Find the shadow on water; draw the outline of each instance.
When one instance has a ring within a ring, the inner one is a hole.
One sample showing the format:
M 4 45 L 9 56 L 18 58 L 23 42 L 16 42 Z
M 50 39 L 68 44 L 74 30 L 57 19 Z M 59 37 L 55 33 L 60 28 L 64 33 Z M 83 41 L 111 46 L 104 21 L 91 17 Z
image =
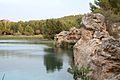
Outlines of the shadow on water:
M 47 54 L 44 55 L 44 64 L 46 68 L 47 73 L 48 72 L 53 72 L 57 70 L 58 71 L 60 71 L 63 67 L 63 56 L 66 55 L 68 56 L 70 60 L 69 63 L 70 65 L 73 60 L 72 59 L 73 53 L 72 55 L 72 50 L 66 50 L 59 48 L 45 48 L 44 50 Z

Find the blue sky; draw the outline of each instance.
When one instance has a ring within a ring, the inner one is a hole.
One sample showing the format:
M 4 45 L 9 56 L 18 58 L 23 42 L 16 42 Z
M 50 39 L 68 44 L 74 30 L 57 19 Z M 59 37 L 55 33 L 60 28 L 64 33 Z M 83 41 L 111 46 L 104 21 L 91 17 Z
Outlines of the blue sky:
M 14 21 L 23 20 L 38 20 L 42 19 L 55 18 L 69 15 L 82 14 L 89 12 L 90 12 L 89 7 L 89 2 L 93 2 L 95 0 L 0 0 L 0 19 L 6 19 Z

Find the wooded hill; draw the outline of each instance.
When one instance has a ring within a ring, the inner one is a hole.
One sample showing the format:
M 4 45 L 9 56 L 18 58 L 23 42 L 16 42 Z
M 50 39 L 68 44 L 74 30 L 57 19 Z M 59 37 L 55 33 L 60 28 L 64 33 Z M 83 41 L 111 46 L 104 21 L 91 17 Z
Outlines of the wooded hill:
M 39 34 L 44 36 L 44 38 L 53 39 L 55 34 L 56 34 L 64 30 L 67 30 L 71 28 L 72 27 L 78 27 L 80 24 L 80 22 L 82 15 L 70 15 L 72 16 L 67 16 L 60 18 L 53 19 L 39 20 L 22 21 L 15 22 L 7 20 L 0 20 L 0 35 L 39 35 Z

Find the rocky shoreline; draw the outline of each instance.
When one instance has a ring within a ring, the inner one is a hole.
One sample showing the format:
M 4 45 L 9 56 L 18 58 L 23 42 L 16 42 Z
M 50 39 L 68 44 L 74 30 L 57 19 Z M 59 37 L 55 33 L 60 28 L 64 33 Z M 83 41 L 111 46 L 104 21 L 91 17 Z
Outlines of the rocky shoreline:
M 72 46 L 74 53 L 74 62 L 77 67 L 78 65 L 78 68 L 83 67 L 87 67 L 89 66 L 92 70 L 89 75 L 95 80 L 120 80 L 120 39 L 116 39 L 109 35 L 108 31 L 106 29 L 107 27 L 105 21 L 105 17 L 102 15 L 98 13 L 94 14 L 95 13 L 89 13 L 84 15 L 81 22 L 82 26 L 80 29 L 73 28 L 69 31 L 64 31 L 60 33 L 55 36 L 55 43 L 56 47 L 61 47 L 61 44 L 62 46 L 64 41 L 64 43 L 66 42 L 70 44 L 73 43 Z M 82 79 L 77 79 L 80 80 Z

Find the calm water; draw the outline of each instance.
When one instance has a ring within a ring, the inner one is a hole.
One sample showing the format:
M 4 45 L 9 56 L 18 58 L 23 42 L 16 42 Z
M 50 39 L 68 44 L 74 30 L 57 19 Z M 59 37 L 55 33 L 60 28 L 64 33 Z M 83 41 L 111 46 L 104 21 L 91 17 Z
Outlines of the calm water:
M 0 40 L 0 80 L 3 80 L 1 79 L 4 73 L 5 73 L 5 77 L 4 80 L 73 80 L 72 77 L 72 75 L 67 72 L 67 68 L 70 67 L 71 61 L 72 61 L 71 54 L 72 56 L 72 51 L 68 50 L 57 49 L 53 49 L 51 46 L 51 42 L 46 41 L 30 40 Z

